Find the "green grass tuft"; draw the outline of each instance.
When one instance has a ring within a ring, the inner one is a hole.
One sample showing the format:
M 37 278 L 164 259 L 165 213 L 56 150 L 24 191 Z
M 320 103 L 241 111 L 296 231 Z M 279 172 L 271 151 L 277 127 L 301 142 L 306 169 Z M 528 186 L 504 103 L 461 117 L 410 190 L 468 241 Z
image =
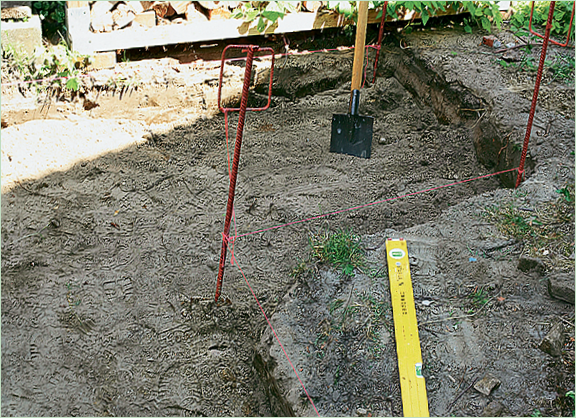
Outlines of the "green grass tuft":
M 568 184 L 556 191 L 560 196 L 554 201 L 541 203 L 536 209 L 518 207 L 514 202 L 507 205 L 495 206 L 486 210 L 485 217 L 497 227 L 502 234 L 515 238 L 523 243 L 523 253 L 533 257 L 541 258 L 548 269 L 560 269 L 573 268 L 574 261 L 569 258 L 574 251 L 574 203 L 575 199 L 574 184 Z M 519 195 L 514 198 L 523 197 Z
M 364 266 L 365 262 L 364 257 L 364 252 L 361 246 L 361 242 L 360 237 L 353 234 L 351 230 L 340 230 L 334 233 L 328 233 L 311 237 L 310 242 L 313 257 L 322 262 L 331 264 L 341 269 L 345 275 L 352 275 L 355 268 Z

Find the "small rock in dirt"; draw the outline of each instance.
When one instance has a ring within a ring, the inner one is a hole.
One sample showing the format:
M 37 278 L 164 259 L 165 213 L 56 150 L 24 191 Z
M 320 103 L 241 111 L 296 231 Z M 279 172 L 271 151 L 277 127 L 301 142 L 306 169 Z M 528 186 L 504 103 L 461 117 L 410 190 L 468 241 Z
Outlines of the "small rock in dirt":
M 381 137 L 378 142 L 380 143 L 378 144 L 386 144 L 386 139 L 387 138 Z
M 334 390 L 334 392 L 332 394 L 332 398 L 334 402 L 337 402 L 339 399 L 341 395 L 340 391 L 336 390 Z
M 220 357 L 223 353 L 222 351 L 215 349 L 210 349 L 212 350 L 208 350 L 209 355 L 213 357 Z
M 564 329 L 562 323 L 558 323 L 553 326 L 546 336 L 543 339 L 539 346 L 541 350 L 551 355 L 552 356 L 557 357 L 561 355 L 564 342 L 564 338 L 563 333 Z
M 489 396 L 492 391 L 501 384 L 500 380 L 488 373 L 483 379 L 474 384 L 474 388 L 479 392 L 487 396 Z
M 548 278 L 548 291 L 550 295 L 554 298 L 562 300 L 572 304 L 573 306 L 575 303 L 575 294 L 574 273 L 560 273 Z
M 99 105 L 94 99 L 87 95 L 84 99 L 83 106 L 84 110 L 88 111 L 93 109 L 94 108 L 99 106 Z
M 222 380 L 230 382 L 236 382 L 237 379 L 234 373 L 230 368 L 226 367 L 221 372 L 221 376 Z
M 540 274 L 544 273 L 545 269 L 544 265 L 542 261 L 536 258 L 524 256 L 521 256 L 518 265 L 518 269 L 524 272 L 529 272 L 534 271 Z
M 481 416 L 486 417 L 497 417 L 502 416 L 504 412 L 504 408 L 502 404 L 501 404 L 497 401 L 492 401 L 485 407 L 483 411 Z
M 366 415 L 368 411 L 364 408 L 358 408 L 357 411 L 358 416 L 364 416 Z

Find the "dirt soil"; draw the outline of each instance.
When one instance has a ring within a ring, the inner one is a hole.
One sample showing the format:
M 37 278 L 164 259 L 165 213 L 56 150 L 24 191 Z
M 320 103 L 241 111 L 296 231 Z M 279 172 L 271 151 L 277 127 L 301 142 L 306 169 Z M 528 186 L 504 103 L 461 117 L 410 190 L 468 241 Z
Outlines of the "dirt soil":
M 173 59 L 120 64 L 113 70 L 95 72 L 84 95 L 53 102 L 3 86 L 2 175 L 2 416 L 314 416 L 316 412 L 250 292 L 249 283 L 321 416 L 402 416 L 402 408 L 384 244 L 386 237 L 404 237 L 408 243 L 430 413 L 434 416 L 490 416 L 571 415 L 574 404 L 565 394 L 574 388 L 574 305 L 549 296 L 547 281 L 562 274 L 574 275 L 574 257 L 543 253 L 533 269 L 519 268 L 519 260 L 528 253 L 522 242 L 503 234 L 484 216 L 489 208 L 516 205 L 529 212 L 560 198 L 556 191 L 574 183 L 574 84 L 547 78 L 535 119 L 525 181 L 517 190 L 511 188 L 516 173 L 479 179 L 264 232 L 255 231 L 377 201 L 394 198 L 517 167 L 527 122 L 534 76 L 502 67 L 492 49 L 480 45 L 483 34 L 449 30 L 416 32 L 402 39 L 388 34 L 374 84 L 369 69 L 359 113 L 375 117 L 371 159 L 329 153 L 332 114 L 347 112 L 353 52 L 349 50 L 290 56 L 276 60 L 271 108 L 247 114 L 236 192 L 234 233 L 249 234 L 234 241 L 234 266 L 228 256 L 220 304 L 213 302 L 229 183 L 227 148 L 233 149 L 237 112 L 230 115 L 230 145 L 226 140 L 223 115 L 217 109 L 219 63 L 181 65 Z M 348 228 L 361 237 L 367 264 L 350 276 L 310 258 L 309 238 Z M 242 60 L 226 66 L 223 101 L 237 107 L 244 69 Z M 250 106 L 265 104 L 270 60 L 257 59 Z M 543 338 L 558 322 L 564 326 L 561 355 L 554 357 L 538 348 Z M 490 373 L 501 383 L 488 395 L 480 394 L 472 385 Z M 575 52 L 551 46 L 548 57 Z M 110 88 L 117 78 L 137 81 Z M 552 255 L 563 259 L 561 268 L 550 262 Z

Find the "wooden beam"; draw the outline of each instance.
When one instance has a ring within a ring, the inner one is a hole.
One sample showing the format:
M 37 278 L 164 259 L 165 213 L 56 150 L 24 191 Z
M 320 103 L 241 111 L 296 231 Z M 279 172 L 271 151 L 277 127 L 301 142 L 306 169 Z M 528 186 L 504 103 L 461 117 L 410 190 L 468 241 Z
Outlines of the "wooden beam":
M 185 43 L 202 42 L 256 36 L 264 34 L 277 34 L 325 29 L 345 26 L 354 22 L 334 12 L 309 13 L 301 12 L 289 14 L 268 27 L 261 33 L 256 30 L 255 22 L 248 23 L 235 19 L 208 21 L 194 20 L 192 24 L 167 25 L 157 26 L 150 28 L 128 28 L 105 33 L 94 33 L 89 30 L 89 26 L 84 19 L 74 25 L 74 30 L 70 30 L 73 46 L 79 46 L 78 52 L 85 53 L 111 51 L 119 49 L 126 49 Z M 379 23 L 378 10 L 369 10 L 368 23 Z M 418 19 L 420 15 L 410 12 L 405 15 L 402 20 Z M 459 11 L 448 10 L 444 12 L 437 12 L 437 16 L 455 14 Z M 71 3 L 81 3 L 84 10 L 88 9 L 88 2 L 67 2 Z M 69 9 L 69 15 L 74 11 L 79 9 Z
M 169 2 L 171 6 L 174 10 L 175 10 L 176 14 L 182 15 L 186 12 L 188 5 L 192 3 L 192 1 L 171 1 Z
M 68 8 L 78 8 L 88 6 L 88 3 L 85 1 L 67 1 L 66 4 Z
M 66 13 L 66 20 L 68 31 L 67 30 L 68 41 L 70 48 L 84 54 L 89 54 L 95 51 L 93 50 L 90 45 L 89 41 L 94 34 L 90 31 L 90 9 L 87 1 L 76 1 L 74 2 L 67 2 Z
M 133 24 L 135 23 L 141 26 L 149 28 L 156 26 L 156 15 L 155 11 L 151 10 L 148 11 L 136 14 Z

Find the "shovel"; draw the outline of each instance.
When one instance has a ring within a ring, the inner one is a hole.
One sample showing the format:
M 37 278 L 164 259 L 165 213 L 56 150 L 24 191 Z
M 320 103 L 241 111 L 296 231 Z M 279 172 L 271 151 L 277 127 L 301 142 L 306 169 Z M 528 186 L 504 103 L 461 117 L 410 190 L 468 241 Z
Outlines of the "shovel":
M 358 20 L 356 33 L 352 80 L 351 89 L 351 95 L 348 114 L 334 114 L 332 120 L 332 128 L 331 135 L 330 152 L 352 155 L 363 158 L 370 158 L 374 118 L 369 116 L 359 116 L 358 111 L 364 57 L 366 32 L 368 13 L 368 1 L 358 1 Z

